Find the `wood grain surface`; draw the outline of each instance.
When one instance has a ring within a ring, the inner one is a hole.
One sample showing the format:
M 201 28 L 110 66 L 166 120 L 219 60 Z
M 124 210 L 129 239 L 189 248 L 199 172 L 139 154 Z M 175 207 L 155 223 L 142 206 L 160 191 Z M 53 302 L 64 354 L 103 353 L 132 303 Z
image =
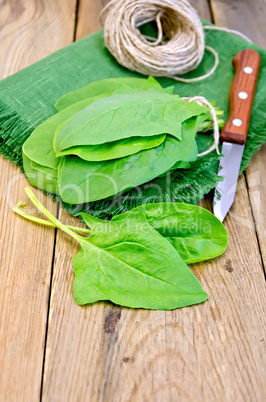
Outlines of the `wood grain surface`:
M 213 17 L 216 25 L 219 26 L 237 30 L 248 36 L 253 42 L 265 48 L 265 8 L 266 4 L 264 0 L 210 0 L 210 3 Z
M 16 203 L 27 199 L 23 188 L 29 184 L 18 168 L 0 156 L 0 258 L 1 262 L 0 301 L 1 310 L 0 319 L 0 401 L 34 401 L 39 399 L 41 388 L 43 360 L 47 323 L 47 319 L 54 246 L 55 231 L 40 227 L 29 223 L 15 215 L 12 210 Z M 75 0 L 64 1 L 64 7 L 62 2 L 25 0 L 14 1 L 0 1 L 0 74 L 2 78 L 13 73 L 42 58 L 48 54 L 72 42 L 74 26 Z M 47 208 L 56 214 L 56 205 L 39 190 L 38 195 Z
M 121 308 L 110 303 L 96 303 L 92 306 L 78 307 L 73 300 L 73 275 L 72 259 L 79 249 L 79 245 L 63 233 L 39 226 L 25 221 L 12 213 L 11 208 L 17 201 L 26 200 L 23 191 L 26 181 L 16 168 L 8 161 L 1 159 L 1 196 L 0 200 L 1 228 L 1 260 L 2 280 L 0 286 L 1 324 L 0 333 L 0 400 L 7 401 L 83 401 L 227 401 L 264 401 L 266 396 L 265 381 L 265 316 L 266 294 L 263 265 L 266 260 L 266 223 L 265 148 L 253 158 L 245 176 L 241 176 L 234 204 L 224 223 L 229 233 L 229 247 L 224 255 L 211 261 L 193 265 L 191 269 L 209 295 L 209 300 L 199 305 L 168 312 Z M 0 0 L 0 52 L 6 56 L 0 59 L 0 70 L 4 76 L 10 74 L 55 50 L 98 29 L 98 14 L 106 1 L 86 0 L 57 2 L 34 0 L 4 2 Z M 203 18 L 208 19 L 212 16 L 217 24 L 239 29 L 239 20 L 245 21 L 246 34 L 251 34 L 254 40 L 261 41 L 258 24 L 252 25 L 253 18 L 266 19 L 266 7 L 262 0 L 257 0 L 261 15 L 257 16 L 253 1 L 244 1 L 240 11 L 239 1 L 210 1 L 202 1 L 191 1 Z M 67 224 L 81 224 L 60 208 L 59 218 Z M 56 205 L 48 198 L 34 190 L 49 209 L 56 214 Z M 210 197 L 200 203 L 210 209 Z M 235 12 L 235 20 L 229 12 Z M 20 37 L 17 30 L 25 33 Z

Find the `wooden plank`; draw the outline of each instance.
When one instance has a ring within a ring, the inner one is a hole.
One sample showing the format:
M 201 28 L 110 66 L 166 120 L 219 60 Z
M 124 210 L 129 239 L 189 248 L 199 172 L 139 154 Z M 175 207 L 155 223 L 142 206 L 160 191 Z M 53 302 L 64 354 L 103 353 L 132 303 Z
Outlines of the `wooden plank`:
M 80 0 L 79 4 L 78 13 L 78 22 L 76 35 L 76 39 L 80 39 L 102 28 L 99 22 L 99 15 L 103 8 L 109 1 L 109 0 L 96 1 L 92 0 Z M 190 2 L 192 6 L 196 9 L 199 15 L 206 20 L 210 21 L 211 19 L 209 8 L 207 4 L 207 0 L 200 0 L 202 1 L 195 0 L 191 0 Z
M 12 209 L 17 202 L 24 201 L 29 204 L 23 189 L 28 185 L 27 181 L 15 166 L 1 157 L 0 162 L 1 175 L 0 180 L 1 195 L 0 212 L 1 237 L 0 242 L 1 267 L 0 300 L 1 309 L 0 322 L 0 359 L 1 365 L 0 388 L 1 399 L 9 401 L 16 400 L 24 401 L 37 400 L 40 392 L 44 342 L 46 330 L 47 312 L 50 289 L 50 281 L 54 240 L 54 230 L 48 231 L 26 221 L 15 214 Z M 38 191 L 38 194 L 49 209 L 56 212 L 56 205 Z
M 75 13 L 76 0 L 67 0 L 63 3 L 50 0 L 45 1 L 43 4 L 37 0 L 19 0 L 11 2 L 5 2 L 1 5 L 0 24 L 1 28 L 0 35 L 1 47 L 0 70 L 0 76 L 3 78 L 37 61 L 72 42 L 73 37 Z
M 189 2 L 195 9 L 198 13 L 200 17 L 208 21 L 211 21 L 211 15 L 207 0 L 200 0 L 202 1 L 194 0 L 189 0 Z
M 265 272 L 266 260 L 266 145 L 264 144 L 260 151 L 257 152 L 252 158 L 251 164 L 249 166 L 246 170 L 246 175 L 248 186 L 250 201 L 251 201 L 252 211 L 254 218 L 262 257 L 264 264 L 264 270 Z
M 265 48 L 266 46 L 266 27 L 265 23 L 266 17 L 266 5 L 264 0 L 258 0 L 255 7 L 253 1 L 233 2 L 212 0 L 211 4 L 215 21 L 217 25 L 239 30 L 248 36 L 256 43 Z M 249 166 L 246 170 L 246 175 L 250 199 L 259 241 L 260 247 L 265 267 L 266 263 L 266 187 L 265 183 L 266 171 L 266 167 L 265 163 L 266 157 L 266 148 L 264 145 L 261 150 L 254 155 Z M 246 220 L 242 217 L 243 222 Z
M 255 43 L 265 48 L 265 6 L 266 8 L 265 0 L 256 0 L 256 2 L 249 0 L 234 1 L 228 0 L 210 0 L 212 10 L 214 19 L 216 25 L 237 30 L 245 34 Z
M 76 39 L 80 39 L 102 28 L 102 27 L 99 21 L 99 15 L 102 10 L 109 0 L 94 1 L 95 0 L 79 0 L 78 16 L 78 20 L 76 35 Z
M 109 303 L 97 303 L 91 306 L 77 307 L 73 300 L 72 289 L 74 277 L 71 261 L 79 249 L 79 245 L 59 232 L 56 250 L 46 357 L 44 374 L 43 401 L 57 400 L 121 401 L 193 401 L 232 401 L 262 401 L 264 393 L 263 356 L 265 323 L 263 313 L 266 298 L 260 257 L 245 182 L 242 175 L 238 188 L 235 204 L 225 222 L 230 238 L 228 249 L 224 255 L 212 261 L 194 265 L 193 270 L 210 296 L 208 301 L 200 305 L 168 312 L 121 308 Z M 78 27 L 79 36 L 88 33 L 87 27 L 99 29 L 89 17 L 89 13 L 78 19 L 80 24 L 85 23 L 85 28 Z M 98 8 L 98 2 L 80 0 L 80 7 L 84 6 L 83 11 Z M 60 219 L 67 224 L 74 224 L 78 221 L 60 210 Z M 234 218 L 241 215 L 245 211 L 246 225 Z
M 0 321 L 0 363 L 1 367 L 0 384 L 0 399 L 7 401 L 34 401 L 39 399 L 40 393 L 50 285 L 51 270 L 53 258 L 54 230 L 48 230 L 22 219 L 12 212 L 12 207 L 19 201 L 28 201 L 23 189 L 28 183 L 17 167 L 0 157 L 0 168 L 1 172 L 0 181 L 0 255 L 1 263 L 0 304 L 1 308 Z M 1 51 L 0 66 L 0 74 L 2 78 L 13 73 L 71 42 L 74 29 L 74 20 L 75 0 L 64 1 L 64 5 L 50 0 L 44 2 L 29 0 L 1 2 L 0 23 L 0 47 Z M 50 210 L 56 213 L 56 204 L 38 191 L 38 196 Z
M 74 277 L 72 263 L 72 259 L 79 249 L 79 245 L 68 236 L 59 231 L 57 238 L 56 252 L 55 257 L 53 283 L 51 297 L 47 345 L 44 373 L 42 401 L 49 401 L 54 398 L 63 401 L 70 401 L 97 400 L 98 390 L 94 388 L 93 383 L 97 377 L 97 386 L 102 382 L 100 369 L 93 374 L 96 365 L 102 366 L 104 364 L 102 350 L 104 343 L 102 329 L 105 313 L 105 303 L 97 303 L 89 308 L 77 306 L 73 299 L 73 283 Z M 60 219 L 68 225 L 81 225 L 79 221 L 61 210 Z M 87 394 L 89 383 L 93 390 L 91 395 Z

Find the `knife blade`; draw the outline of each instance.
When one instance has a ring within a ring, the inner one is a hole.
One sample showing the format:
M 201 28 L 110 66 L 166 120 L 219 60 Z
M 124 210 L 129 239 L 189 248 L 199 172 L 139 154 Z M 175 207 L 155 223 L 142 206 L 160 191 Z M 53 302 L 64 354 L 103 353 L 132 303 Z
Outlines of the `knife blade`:
M 220 139 L 222 142 L 222 154 L 225 155 L 221 158 L 219 176 L 225 176 L 224 181 L 219 182 L 215 189 L 213 203 L 213 214 L 222 222 L 234 201 L 241 162 L 247 137 L 252 108 L 258 79 L 261 61 L 259 53 L 253 49 L 246 49 L 236 54 L 233 60 L 233 65 L 235 69 L 235 75 L 231 85 L 229 96 L 229 117 L 221 132 Z

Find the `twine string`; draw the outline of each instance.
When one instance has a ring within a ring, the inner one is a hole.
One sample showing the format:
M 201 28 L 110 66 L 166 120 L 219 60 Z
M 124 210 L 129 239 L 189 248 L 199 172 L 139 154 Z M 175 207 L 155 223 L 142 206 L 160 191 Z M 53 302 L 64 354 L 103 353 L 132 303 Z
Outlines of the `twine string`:
M 165 76 L 169 77 L 181 75 L 196 68 L 200 63 L 203 57 L 204 51 L 204 31 L 200 20 L 194 8 L 185 0 L 180 1 L 166 0 L 111 0 L 103 10 L 100 16 L 100 20 L 104 27 L 104 34 L 105 44 L 110 52 L 122 66 L 145 75 L 150 75 L 160 77 Z M 157 38 L 153 42 L 148 38 L 141 34 L 139 27 L 151 21 L 156 21 L 158 33 Z M 167 40 L 164 40 L 164 35 Z

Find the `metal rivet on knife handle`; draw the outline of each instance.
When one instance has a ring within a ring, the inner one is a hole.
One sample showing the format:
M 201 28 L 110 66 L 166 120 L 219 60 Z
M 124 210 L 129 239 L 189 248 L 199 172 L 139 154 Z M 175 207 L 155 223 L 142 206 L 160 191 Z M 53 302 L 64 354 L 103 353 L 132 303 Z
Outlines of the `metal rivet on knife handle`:
M 221 133 L 220 139 L 223 141 L 239 144 L 245 144 L 247 136 L 252 107 L 260 68 L 261 59 L 257 51 L 253 49 L 247 49 L 240 52 L 234 57 L 233 62 L 236 72 L 230 90 L 229 98 L 230 106 L 230 116 Z M 233 124 L 241 120 L 242 124 Z M 235 88 L 239 88 L 236 92 Z M 243 92 L 241 87 L 241 85 L 243 88 Z

